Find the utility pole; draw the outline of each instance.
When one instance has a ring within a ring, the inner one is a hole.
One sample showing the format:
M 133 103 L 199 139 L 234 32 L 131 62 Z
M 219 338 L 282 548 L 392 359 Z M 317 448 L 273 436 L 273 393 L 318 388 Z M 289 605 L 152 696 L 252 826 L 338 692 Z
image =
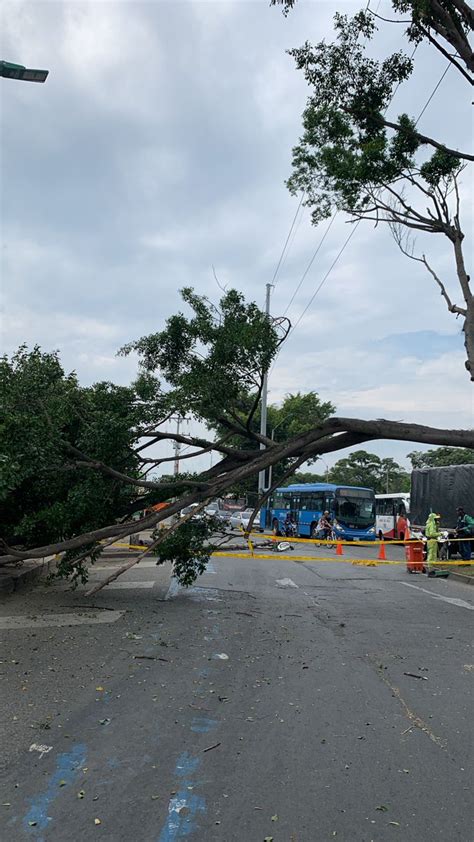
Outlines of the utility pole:
M 179 474 L 180 460 L 179 458 L 181 449 L 181 443 L 175 440 L 174 447 L 175 456 L 174 467 L 174 474 L 175 476 Z M 177 415 L 177 425 L 176 434 L 179 435 L 180 431 L 181 416 Z
M 264 371 L 261 399 L 261 414 L 260 433 L 263 437 L 267 435 L 267 404 L 268 382 L 268 371 Z M 260 497 L 265 491 L 265 470 L 259 471 L 258 482 L 258 493 Z M 270 316 L 270 297 L 272 285 L 271 283 L 266 283 L 266 295 L 265 312 L 268 317 Z M 265 445 L 260 442 L 260 448 L 261 450 L 265 449 Z

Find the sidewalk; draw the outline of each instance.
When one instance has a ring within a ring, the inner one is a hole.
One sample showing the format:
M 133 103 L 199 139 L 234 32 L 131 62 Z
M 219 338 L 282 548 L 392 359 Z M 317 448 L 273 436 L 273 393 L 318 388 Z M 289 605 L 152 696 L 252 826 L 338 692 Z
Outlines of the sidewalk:
M 0 567 L 0 594 L 11 594 L 24 587 L 34 583 L 44 576 L 47 576 L 51 569 L 54 557 L 52 556 L 42 560 L 27 560 L 16 566 L 10 566 Z
M 55 556 L 50 556 L 45 559 L 29 559 L 21 562 L 16 566 L 0 566 L 0 594 L 11 594 L 24 587 L 31 585 L 50 573 L 54 567 Z M 121 559 L 130 559 L 140 551 L 128 549 L 128 536 L 118 541 L 119 546 L 112 545 L 104 550 L 102 559 L 109 561 Z M 139 540 L 143 542 L 143 550 L 151 541 L 151 530 L 137 533 Z

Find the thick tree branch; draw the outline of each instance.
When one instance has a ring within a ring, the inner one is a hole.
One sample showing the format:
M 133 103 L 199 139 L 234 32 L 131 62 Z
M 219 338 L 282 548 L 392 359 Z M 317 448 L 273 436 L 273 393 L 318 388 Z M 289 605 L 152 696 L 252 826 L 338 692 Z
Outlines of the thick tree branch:
M 87 591 L 85 596 L 91 596 L 115 580 L 121 575 L 140 562 L 144 556 L 148 554 L 155 549 L 184 523 L 188 521 L 198 513 L 203 510 L 208 501 L 204 501 L 189 513 L 180 519 L 177 523 L 173 524 L 168 528 L 149 546 L 137 557 L 133 559 L 114 572 L 92 588 Z
M 415 129 L 410 129 L 410 134 L 414 134 L 421 143 L 430 145 L 455 157 L 466 160 L 474 161 L 474 155 L 450 148 L 432 138 L 421 133 Z M 380 121 L 387 127 L 399 132 L 404 132 L 405 130 L 403 126 L 387 120 L 380 115 Z
M 367 421 L 349 418 L 333 417 L 286 442 L 265 450 L 253 452 L 253 456 L 248 463 L 231 468 L 204 489 L 195 489 L 190 493 L 172 502 L 164 509 L 146 516 L 139 521 L 128 521 L 120 525 L 115 524 L 45 546 L 28 549 L 14 548 L 16 555 L 5 555 L 0 558 L 0 564 L 16 561 L 21 553 L 23 558 L 39 558 L 90 544 L 114 536 L 118 539 L 133 532 L 153 528 L 161 521 L 177 513 L 186 506 L 220 496 L 235 483 L 287 458 L 311 457 L 324 452 L 332 452 L 345 448 L 350 443 L 375 439 L 388 439 L 430 444 L 474 448 L 474 430 L 446 430 L 382 419 Z
M 453 55 L 448 52 L 431 34 L 425 27 L 419 24 L 418 27 L 423 34 L 436 49 L 464 76 L 471 85 L 474 85 L 474 80 L 456 59 Z
M 445 40 L 453 46 L 469 69 L 474 71 L 474 58 L 472 49 L 466 36 L 460 27 L 457 26 L 455 20 L 443 6 L 436 0 L 429 0 L 429 5 L 431 5 L 433 12 L 430 21 L 430 26 Z
M 121 482 L 141 488 L 147 488 L 155 490 L 170 489 L 176 489 L 181 486 L 188 486 L 192 487 L 205 488 L 207 484 L 184 479 L 178 483 L 174 482 L 153 482 L 147 481 L 142 478 L 134 478 L 120 472 L 112 468 L 101 461 L 89 457 L 77 448 L 68 443 L 63 443 L 64 448 L 69 452 L 77 457 L 74 462 L 74 466 L 88 468 L 96 470 Z

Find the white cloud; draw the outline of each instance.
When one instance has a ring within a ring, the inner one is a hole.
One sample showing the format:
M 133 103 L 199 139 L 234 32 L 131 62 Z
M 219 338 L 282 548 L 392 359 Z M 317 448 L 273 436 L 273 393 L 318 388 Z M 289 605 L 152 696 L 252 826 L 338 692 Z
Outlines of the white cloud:
M 271 281 L 298 202 L 283 186 L 291 168 L 291 149 L 301 133 L 301 113 L 308 90 L 285 49 L 329 36 L 335 9 L 352 12 L 353 3 L 301 4 L 286 18 L 263 3 L 158 3 L 83 2 L 43 3 L 14 1 L 4 7 L 4 57 L 51 69 L 47 84 L 40 86 L 3 82 L 4 151 L 2 162 L 2 281 L 7 310 L 2 339 L 9 352 L 23 341 L 61 350 L 66 370 L 76 367 L 84 383 L 103 377 L 124 382 L 134 374 L 134 359 L 115 358 L 115 350 L 127 341 L 160 328 L 167 317 L 181 307 L 178 290 L 188 284 L 215 299 L 219 294 L 210 266 L 214 264 L 221 283 L 237 287 L 263 305 L 265 282 Z M 270 381 L 270 400 L 279 401 L 287 392 L 314 388 L 337 404 L 339 413 L 412 418 L 434 425 L 468 425 L 472 416 L 471 387 L 465 371 L 459 321 L 451 317 L 424 267 L 403 258 L 386 230 L 362 223 L 279 357 Z M 448 74 L 422 119 L 422 128 L 454 145 L 467 137 L 465 96 L 453 72 Z M 283 313 L 327 225 L 312 227 L 305 210 L 272 294 L 272 313 Z M 295 323 L 334 260 L 350 230 L 341 214 L 335 221 L 288 313 Z M 430 51 L 419 48 L 420 74 L 397 93 L 391 114 L 420 109 L 444 67 Z M 455 301 L 459 299 L 450 244 L 441 237 L 420 235 L 417 244 L 441 274 Z M 463 175 L 463 220 L 467 232 L 471 215 L 468 174 Z M 391 32 L 391 48 L 398 49 L 402 35 Z

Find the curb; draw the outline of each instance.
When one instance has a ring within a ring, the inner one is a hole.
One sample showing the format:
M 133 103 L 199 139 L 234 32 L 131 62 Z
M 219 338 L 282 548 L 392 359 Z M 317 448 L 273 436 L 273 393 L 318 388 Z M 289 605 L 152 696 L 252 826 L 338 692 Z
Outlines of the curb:
M 455 572 L 451 572 L 449 578 L 453 580 L 459 581 L 465 584 L 470 585 L 474 585 L 474 576 L 470 576 L 463 574 Z
M 49 573 L 50 567 L 50 563 L 54 557 L 49 557 L 38 562 L 32 561 L 25 561 L 21 567 L 13 568 L 9 567 L 0 567 L 0 594 L 11 594 L 33 583 L 43 576 Z

